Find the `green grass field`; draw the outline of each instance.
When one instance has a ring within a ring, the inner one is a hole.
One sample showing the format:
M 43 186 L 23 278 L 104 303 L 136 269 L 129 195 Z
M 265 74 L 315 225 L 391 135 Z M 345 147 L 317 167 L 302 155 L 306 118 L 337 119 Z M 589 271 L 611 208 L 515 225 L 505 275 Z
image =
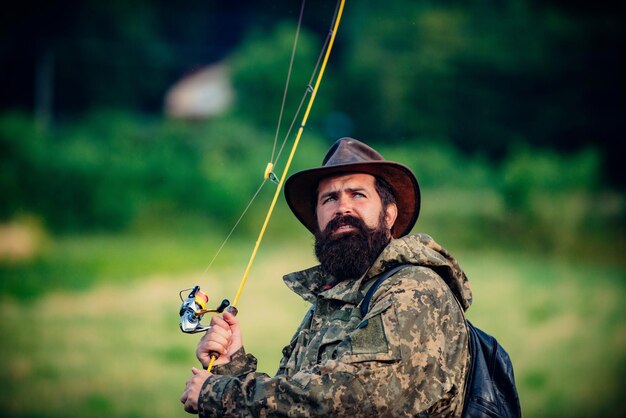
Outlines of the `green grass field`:
M 0 297 L 0 338 L 0 415 L 15 417 L 187 417 L 178 400 L 195 362 L 194 349 L 199 336 L 182 334 L 178 328 L 179 290 L 198 284 L 210 293 L 211 303 L 217 305 L 223 297 L 233 298 L 252 244 L 233 243 L 224 253 L 224 261 L 217 263 L 202 277 L 202 270 L 211 258 L 206 249 L 216 246 L 213 241 L 200 239 L 174 240 L 166 238 L 93 237 L 65 239 L 55 243 L 47 256 L 34 265 L 4 269 Z M 453 251 L 466 271 L 474 289 L 474 304 L 468 315 L 475 324 L 496 336 L 512 356 L 524 417 L 626 417 L 626 401 L 622 395 L 626 377 L 626 271 L 621 267 L 572 262 L 503 250 L 479 251 Z M 308 306 L 283 286 L 281 274 L 312 265 L 311 251 L 295 251 L 302 246 L 270 244 L 262 248 L 239 305 L 246 349 L 259 357 L 260 369 L 273 375 L 281 352 Z

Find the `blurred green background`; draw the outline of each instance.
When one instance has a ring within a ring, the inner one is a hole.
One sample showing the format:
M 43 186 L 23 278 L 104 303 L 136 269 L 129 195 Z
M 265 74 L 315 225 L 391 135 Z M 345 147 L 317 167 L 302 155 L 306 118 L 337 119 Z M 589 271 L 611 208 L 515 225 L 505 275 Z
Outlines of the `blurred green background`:
M 178 400 L 195 360 L 196 336 L 183 335 L 178 328 L 179 291 L 199 283 L 215 303 L 234 296 L 276 185 L 268 182 L 211 268 L 205 270 L 260 183 L 277 135 L 281 142 L 308 83 L 337 3 L 330 1 L 309 2 L 305 11 L 280 133 L 275 134 L 300 6 L 299 2 L 137 1 L 91 1 L 21 2 L 0 16 L 0 74 L 4 84 L 0 100 L 0 416 L 17 417 L 159 417 L 186 416 Z M 414 231 L 429 233 L 457 257 L 470 278 L 475 298 L 468 317 L 496 337 L 512 355 L 524 417 L 626 417 L 623 388 L 626 383 L 626 171 L 623 166 L 624 64 L 619 58 L 625 31 L 620 7 L 608 2 L 518 1 L 399 1 L 348 1 L 333 54 L 291 171 L 317 166 L 329 145 L 341 136 L 355 136 L 415 170 L 423 192 L 422 212 Z M 298 224 L 281 198 L 239 306 L 246 347 L 260 358 L 260 370 L 274 374 L 280 353 L 308 307 L 282 285 L 281 275 L 314 264 L 309 233 Z M 276 169 L 281 174 L 287 157 L 283 154 Z

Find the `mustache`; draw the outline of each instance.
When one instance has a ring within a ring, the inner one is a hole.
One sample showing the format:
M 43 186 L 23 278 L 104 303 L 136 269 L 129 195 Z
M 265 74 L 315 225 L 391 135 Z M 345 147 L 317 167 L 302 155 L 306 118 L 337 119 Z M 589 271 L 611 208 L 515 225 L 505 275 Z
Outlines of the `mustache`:
M 364 232 L 369 229 L 362 220 L 359 219 L 350 215 L 339 215 L 331 220 L 324 229 L 323 234 L 327 235 L 339 227 L 343 225 L 347 225 L 352 226 L 358 229 L 359 231 Z

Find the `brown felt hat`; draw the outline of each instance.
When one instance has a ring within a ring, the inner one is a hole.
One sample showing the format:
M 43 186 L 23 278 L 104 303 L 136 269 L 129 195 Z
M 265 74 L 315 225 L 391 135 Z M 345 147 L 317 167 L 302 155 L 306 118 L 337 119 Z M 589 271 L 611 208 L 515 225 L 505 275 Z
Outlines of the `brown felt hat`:
M 294 174 L 288 178 L 285 184 L 285 197 L 290 208 L 303 225 L 314 234 L 318 228 L 315 212 L 317 200 L 317 190 L 320 180 L 327 177 L 347 173 L 366 173 L 385 180 L 391 187 L 398 207 L 398 215 L 391 232 L 394 238 L 399 238 L 409 233 L 417 220 L 420 208 L 420 189 L 414 173 L 407 167 L 399 163 L 385 160 L 382 155 L 372 148 L 357 140 L 345 137 L 340 139 L 329 149 L 320 167 L 301 171 Z

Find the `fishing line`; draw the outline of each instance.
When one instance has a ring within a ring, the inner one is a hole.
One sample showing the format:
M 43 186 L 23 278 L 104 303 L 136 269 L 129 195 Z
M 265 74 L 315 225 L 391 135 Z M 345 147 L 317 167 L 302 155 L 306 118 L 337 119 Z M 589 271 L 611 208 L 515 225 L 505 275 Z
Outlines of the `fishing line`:
M 225 299 L 217 309 L 213 310 L 204 309 L 209 297 L 195 285 L 187 298 L 183 300 L 180 310 L 181 321 L 180 325 L 182 332 L 193 333 L 207 330 L 209 327 L 202 325 L 200 321 L 205 313 L 211 312 L 220 313 L 230 305 L 233 315 L 237 312 L 236 308 L 257 253 L 263 238 L 295 154 L 314 102 L 330 56 L 344 8 L 345 0 L 338 0 L 330 30 L 325 41 L 311 78 L 286 135 L 275 159 L 274 154 L 276 149 L 277 139 L 285 103 L 286 92 L 284 93 L 277 130 L 272 153 L 272 160 L 277 161 L 283 149 L 305 100 L 310 92 L 310 97 L 279 182 L 273 171 L 273 161 L 267 164 L 263 181 L 211 261 L 205 270 L 203 276 L 217 257 L 248 210 L 268 179 L 277 183 L 277 187 L 238 289 L 232 305 Z M 211 357 L 207 369 L 209 373 L 220 354 L 211 352 Z M 294 43 L 288 78 L 285 89 L 288 88 L 297 41 Z M 304 7 L 305 0 L 303 0 L 296 37 L 299 33 Z M 315 78 L 315 86 L 310 86 Z
M 301 9 L 295 35 L 294 42 L 292 49 L 289 67 L 286 81 L 284 89 L 283 94 L 282 102 L 280 110 L 274 141 L 270 162 L 271 162 L 275 165 L 274 161 L 274 157 L 278 138 L 283 115 L 291 77 L 293 65 L 294 60 L 303 16 L 306 0 L 302 0 Z
M 222 243 L 214 256 L 208 265 L 203 272 L 200 277 L 204 278 L 206 274 L 215 261 L 241 221 L 244 217 L 250 207 L 260 192 L 267 180 L 267 178 L 262 181 L 262 182 L 250 200 L 240 216 L 226 237 Z
M 340 3 L 337 1 L 330 28 L 326 36 L 310 78 L 306 88 L 303 94 L 295 114 L 292 120 L 288 130 L 285 136 L 275 160 L 271 162 L 276 165 L 284 148 L 302 108 L 308 94 L 312 93 L 312 85 L 323 57 L 331 38 L 333 31 L 332 29 L 338 13 Z
M 286 164 L 264 222 L 239 287 L 233 302 L 232 306 L 236 307 L 246 282 L 254 260 L 261 242 L 263 238 L 274 208 L 280 194 L 281 189 L 286 177 L 294 156 L 314 102 L 332 49 L 342 14 L 345 0 L 340 0 L 341 2 L 331 29 L 331 36 L 314 86 L 306 109 L 299 128 Z
M 333 15 L 330 28 L 326 36 L 310 78 L 305 89 L 293 118 L 280 146 L 277 154 L 276 147 L 284 110 L 293 67 L 294 60 L 305 8 L 306 0 L 303 0 L 301 6 L 294 42 L 292 49 L 287 79 L 285 84 L 279 117 L 270 162 L 266 168 L 264 179 L 252 197 L 234 225 L 203 272 L 200 278 L 204 278 L 242 220 L 247 212 L 254 202 L 268 179 L 277 184 L 278 180 L 273 171 L 276 166 L 289 137 L 298 118 L 307 97 L 313 90 L 312 85 L 330 41 L 333 31 L 333 27 L 336 21 L 341 1 L 337 1 Z
M 200 277 L 204 278 L 206 274 L 213 264 L 232 235 L 259 194 L 268 179 L 275 183 L 278 182 L 273 171 L 277 161 L 278 160 L 297 117 L 304 101 L 305 94 L 302 99 L 297 112 L 292 121 L 288 132 L 283 141 L 279 151 L 274 160 L 274 158 L 281 124 L 292 73 L 294 60 L 298 42 L 300 29 L 301 29 L 306 0 L 303 0 L 301 6 L 293 47 L 292 48 L 290 62 L 282 100 L 270 162 L 266 168 L 263 180 L 232 228 L 220 246 L 210 262 L 203 272 Z M 314 71 L 317 71 L 317 64 Z M 317 59 L 319 64 L 320 58 Z

